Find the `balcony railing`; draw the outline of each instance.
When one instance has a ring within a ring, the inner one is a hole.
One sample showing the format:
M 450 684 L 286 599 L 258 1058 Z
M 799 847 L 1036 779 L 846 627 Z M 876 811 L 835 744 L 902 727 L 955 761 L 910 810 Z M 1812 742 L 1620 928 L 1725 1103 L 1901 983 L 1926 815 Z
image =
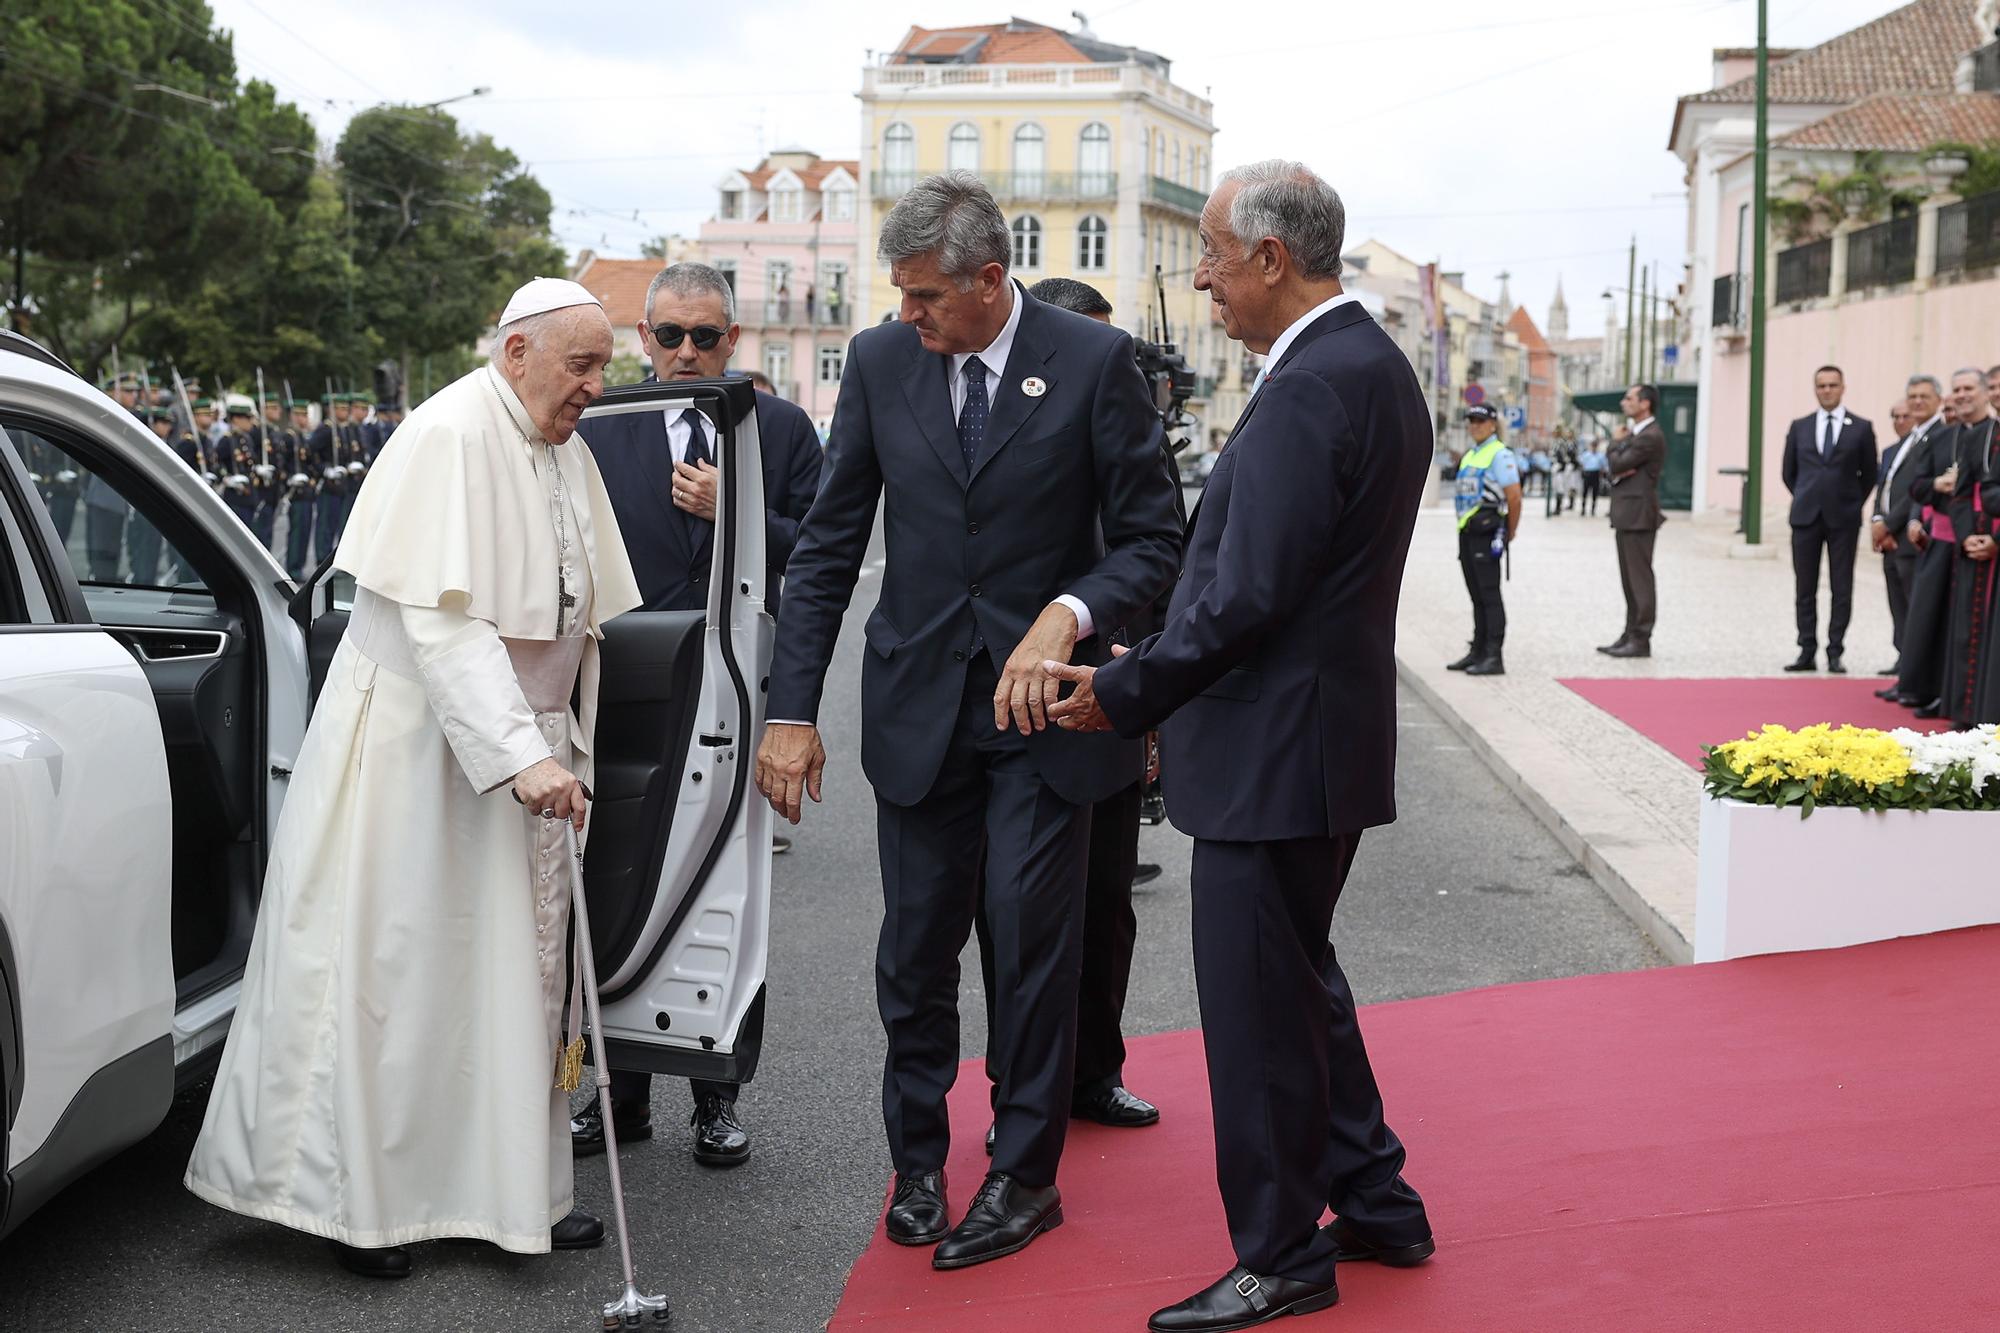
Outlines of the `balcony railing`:
M 1917 216 L 1910 214 L 1853 232 L 1846 237 L 1847 255 L 1846 288 L 1851 291 L 1912 281 L 1916 274 Z
M 788 298 L 767 297 L 763 303 L 763 317 L 765 326 L 814 327 L 845 327 L 851 308 L 851 302 L 844 301 L 831 310 L 822 302 L 815 300 L 810 311 L 803 299 L 795 296 Z
M 981 171 L 979 175 L 998 201 L 1015 203 L 1112 201 L 1116 199 L 1118 178 L 1115 172 Z M 928 173 L 881 171 L 871 174 L 871 195 L 878 200 L 897 200 Z
M 1826 296 L 1830 292 L 1831 278 L 1832 240 L 1828 238 L 1780 252 L 1777 257 L 1774 300 L 1779 304 L 1789 304 Z
M 1154 175 L 1149 178 L 1147 197 L 1152 201 L 1199 216 L 1208 197 L 1204 192 L 1184 186 Z
M 1972 51 L 1972 91 L 1979 93 L 2000 92 L 2000 42 L 1993 42 Z
M 2000 193 L 1975 196 L 1939 208 L 1937 222 L 1938 227 L 1936 272 L 1941 275 L 1991 267 L 2000 263 Z
M 1713 287 L 1713 299 L 1711 325 L 1718 328 L 1735 328 L 1741 325 L 1741 286 L 1738 275 L 1731 274 L 1715 279 Z

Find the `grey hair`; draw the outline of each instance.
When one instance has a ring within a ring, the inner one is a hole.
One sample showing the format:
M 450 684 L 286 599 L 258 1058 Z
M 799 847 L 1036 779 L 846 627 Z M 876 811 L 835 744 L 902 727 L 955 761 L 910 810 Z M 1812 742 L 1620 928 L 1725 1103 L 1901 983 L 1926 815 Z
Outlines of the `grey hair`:
M 707 264 L 687 261 L 671 265 L 661 270 L 651 281 L 646 293 L 644 308 L 646 321 L 651 322 L 655 296 L 664 289 L 680 297 L 715 295 L 721 299 L 725 324 L 736 323 L 736 308 L 734 291 L 721 271 Z
M 1959 376 L 1968 375 L 1975 376 L 1983 387 L 1986 379 L 1986 371 L 1976 367 L 1962 367 L 1952 373 L 1951 379 L 1955 381 Z
M 1264 237 L 1282 242 L 1301 274 L 1308 279 L 1338 279 L 1342 273 L 1341 251 L 1344 243 L 1345 208 L 1336 191 L 1301 162 L 1270 158 L 1225 172 L 1217 185 L 1235 183 L 1240 187 L 1230 203 L 1228 223 L 1246 252 Z
M 891 265 L 934 253 L 941 274 L 954 280 L 960 291 L 970 290 L 974 275 L 987 264 L 998 263 L 1005 271 L 1011 263 L 1011 238 L 1007 223 L 988 188 L 972 172 L 959 170 L 929 176 L 916 183 L 892 208 L 883 220 L 878 244 L 878 258 Z
M 537 343 L 553 324 L 558 322 L 556 317 L 563 314 L 565 310 L 548 310 L 525 316 L 497 327 L 494 347 L 503 347 L 510 336 L 518 333 L 532 344 Z
M 1913 389 L 1921 384 L 1927 384 L 1941 399 L 1944 395 L 1944 388 L 1936 376 L 1924 373 L 1920 373 L 1910 377 L 1906 383 L 1906 389 Z

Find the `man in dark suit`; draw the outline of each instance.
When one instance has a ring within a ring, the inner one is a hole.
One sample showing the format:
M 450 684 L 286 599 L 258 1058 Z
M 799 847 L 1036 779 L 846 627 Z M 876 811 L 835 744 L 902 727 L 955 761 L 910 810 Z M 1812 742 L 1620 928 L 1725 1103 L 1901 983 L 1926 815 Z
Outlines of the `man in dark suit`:
M 1906 493 L 1899 506 L 1894 480 L 1916 426 L 1907 397 L 1893 403 L 1890 416 L 1894 440 L 1880 455 L 1870 520 L 1870 545 L 1882 558 L 1885 588 L 1892 620 L 1892 640 L 1900 660 L 1903 626 L 1908 606 L 1909 582 L 1917 552 L 1897 538 L 1906 523 L 1909 503 Z M 1893 684 L 1878 693 L 1878 697 L 1889 698 L 1897 692 Z M 1893 677 L 1900 669 L 1900 661 L 1879 674 Z
M 718 482 L 712 423 L 696 409 L 677 407 L 658 412 L 616 414 L 591 423 L 587 433 L 648 611 L 700 610 L 707 605 Z M 665 268 L 651 281 L 638 331 L 656 380 L 719 378 L 724 374 L 740 334 L 732 290 L 722 273 L 702 263 L 682 263 Z M 756 410 L 766 511 L 766 608 L 776 614 L 785 567 L 818 487 L 822 455 L 811 421 L 801 407 L 759 392 Z M 693 1080 L 693 1158 L 707 1166 L 735 1166 L 747 1159 L 752 1145 L 736 1114 L 739 1085 Z M 611 1106 L 621 1144 L 651 1137 L 650 1074 L 620 1070 L 611 1074 Z M 604 1152 L 603 1109 L 595 1099 L 572 1122 L 572 1144 L 578 1156 Z
M 1196 974 L 1215 1126 L 1217 1174 L 1238 1265 L 1213 1285 L 1151 1318 L 1158 1333 L 1219 1333 L 1333 1305 L 1336 1261 L 1370 1259 L 1404 1267 L 1424 1261 L 1435 1249 L 1422 1199 L 1401 1178 L 1405 1150 L 1387 1126 L 1348 984 L 1327 934 L 1363 830 L 1394 820 L 1396 715 L 1395 618 L 1406 558 L 1434 447 L 1429 412 L 1410 362 L 1340 282 L 1344 211 L 1335 191 L 1299 164 L 1273 161 L 1226 173 L 1204 209 L 1195 287 L 1209 291 L 1230 337 L 1267 356 L 1267 369 L 1207 482 L 1163 631 L 1101 669 L 1048 663 L 1045 670 L 1078 688 L 1050 710 L 1064 728 L 1134 735 L 1161 726 L 1167 807 L 1175 825 L 1195 838 L 1192 885 Z
M 864 625 L 862 766 L 876 793 L 885 910 L 876 966 L 878 1004 L 888 1037 L 883 1114 L 897 1179 L 886 1230 L 897 1244 L 937 1244 L 933 1265 L 952 1269 L 1013 1253 L 1063 1220 L 1055 1178 L 1070 1115 L 1089 805 L 1130 784 L 1138 744 L 1047 728 L 1045 710 L 1057 688 L 1039 669 L 1044 659 L 1106 661 L 1106 637 L 1171 582 L 1181 547 L 1172 487 L 1160 463 L 1161 431 L 1128 334 L 1034 300 L 1009 276 L 1010 230 L 988 190 L 969 172 L 921 180 L 883 219 L 878 250 L 902 296 L 900 322 L 864 329 L 849 346 L 828 447 L 826 475 L 793 554 L 772 665 L 757 785 L 795 823 L 805 797 L 818 798 L 825 756 L 815 724 L 827 668 L 883 497 L 886 552 L 879 603 Z M 944 1102 L 959 1063 L 958 962 L 975 910 L 984 912 L 995 955 L 995 1027 L 989 1052 L 998 1080 L 994 1166 L 958 1226 L 950 1227 L 943 1170 L 950 1137 Z
M 1819 410 L 1790 423 L 1782 460 L 1782 477 L 1792 496 L 1790 512 L 1799 657 L 1784 668 L 1793 673 L 1816 669 L 1817 635 L 1816 602 L 1821 551 L 1827 555 L 1831 601 L 1827 640 L 1827 671 L 1844 675 L 1844 635 L 1851 616 L 1853 567 L 1862 511 L 1877 480 L 1877 444 L 1871 423 L 1843 409 L 1844 378 L 1840 368 L 1828 364 L 1815 371 L 1814 388 Z
M 1937 678 L 1943 635 L 1943 608 L 1947 595 L 1951 543 L 1945 542 L 1934 551 L 1923 505 L 1915 500 L 1916 485 L 1949 464 L 1934 457 L 1938 446 L 1949 442 L 1953 433 L 1944 416 L 1943 385 L 1937 376 L 1919 373 L 1908 380 L 1906 400 L 1913 425 L 1896 458 L 1893 477 L 1884 483 L 1881 517 L 1895 522 L 1889 533 L 1896 537 L 1904 611 L 1898 639 L 1897 680 L 1882 696 L 1909 708 L 1923 707 L 1937 698 Z
M 1597 650 L 1615 658 L 1650 658 L 1650 641 L 1656 617 L 1656 596 L 1652 560 L 1657 531 L 1664 521 L 1657 490 L 1666 452 L 1665 434 L 1656 420 L 1659 403 L 1658 389 L 1649 384 L 1630 385 L 1620 403 L 1630 425 L 1621 427 L 1606 457 L 1606 470 L 1610 475 L 1609 523 L 1614 530 L 1622 585 L 1627 609 L 1625 629 L 1618 640 Z

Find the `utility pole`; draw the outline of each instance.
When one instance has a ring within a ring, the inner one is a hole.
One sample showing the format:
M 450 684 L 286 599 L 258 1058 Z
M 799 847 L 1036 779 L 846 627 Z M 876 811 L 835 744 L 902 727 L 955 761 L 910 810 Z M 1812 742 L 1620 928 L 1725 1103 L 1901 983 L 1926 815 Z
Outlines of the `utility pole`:
M 1747 546 L 1761 545 L 1764 389 L 1768 166 L 1768 0 L 1758 0 L 1756 62 L 1755 128 L 1752 219 L 1752 277 L 1749 348 L 1749 392 L 1747 449 L 1742 524 Z
M 1637 285 L 1636 260 L 1636 235 L 1633 235 L 1628 252 L 1627 313 L 1624 342 L 1623 377 L 1627 388 L 1633 383 L 1633 348 L 1632 341 L 1635 331 L 1633 312 L 1634 291 Z
M 1636 331 L 1638 339 L 1638 377 L 1641 381 L 1650 382 L 1652 377 L 1649 341 L 1651 304 L 1648 286 L 1648 270 L 1641 270 L 1639 277 L 1640 287 L 1638 303 L 1639 324 Z

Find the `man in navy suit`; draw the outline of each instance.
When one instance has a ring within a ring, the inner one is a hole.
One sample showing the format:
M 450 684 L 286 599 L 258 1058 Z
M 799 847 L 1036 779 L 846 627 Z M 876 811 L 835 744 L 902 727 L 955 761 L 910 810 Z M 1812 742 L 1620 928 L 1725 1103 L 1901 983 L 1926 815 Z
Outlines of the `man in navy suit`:
M 622 413 L 592 422 L 587 433 L 648 611 L 700 610 L 707 604 L 718 481 L 712 423 L 696 409 L 673 407 L 659 413 Z M 658 381 L 722 377 L 739 337 L 732 290 L 720 271 L 699 263 L 680 263 L 662 270 L 650 284 L 638 332 Z M 756 412 L 766 510 L 767 608 L 777 612 L 785 567 L 818 487 L 822 454 L 811 420 L 801 408 L 767 393 L 757 395 Z M 748 1158 L 751 1142 L 736 1116 L 738 1085 L 697 1080 L 690 1083 L 695 1102 L 693 1156 L 707 1166 L 735 1166 Z M 644 1072 L 614 1070 L 611 1081 L 612 1110 L 620 1143 L 651 1137 L 650 1076 Z M 580 1156 L 604 1151 L 603 1108 L 594 1100 L 572 1123 L 572 1145 Z
M 1162 432 L 1127 333 L 1033 299 L 1009 276 L 1010 232 L 989 191 L 968 171 L 923 179 L 884 218 L 878 249 L 902 295 L 900 322 L 866 328 L 851 341 L 830 434 L 826 476 L 794 549 L 774 650 L 757 785 L 795 823 L 805 796 L 818 799 L 825 756 L 815 724 L 835 642 L 883 502 L 886 552 L 878 604 L 864 625 L 861 764 L 876 793 L 885 912 L 876 965 L 878 1005 L 888 1038 L 883 1115 L 897 1178 L 886 1231 L 897 1244 L 937 1244 L 932 1264 L 954 1269 L 1016 1252 L 1063 1220 L 1055 1177 L 1071 1113 L 1089 806 L 1128 785 L 1140 762 L 1137 742 L 1069 734 L 1045 724 L 1057 688 L 1040 669 L 1044 659 L 1107 661 L 1106 638 L 1171 582 L 1181 546 L 1173 486 L 1161 464 Z M 958 962 L 976 910 L 984 913 L 996 968 L 990 1060 L 996 1080 L 994 1166 L 957 1227 L 950 1225 L 943 1169 L 950 1140 L 944 1099 L 959 1066 Z
M 1395 621 L 1405 561 L 1434 446 L 1429 411 L 1409 361 L 1340 283 L 1344 209 L 1335 191 L 1300 164 L 1273 160 L 1226 173 L 1203 211 L 1195 287 L 1209 291 L 1230 337 L 1267 356 L 1266 366 L 1206 485 L 1163 630 L 1101 669 L 1048 663 L 1046 671 L 1078 688 L 1048 711 L 1064 728 L 1136 736 L 1160 726 L 1168 815 L 1195 840 L 1192 879 L 1195 966 L 1214 1116 L 1218 1179 L 1238 1266 L 1208 1288 L 1151 1317 L 1159 1333 L 1217 1333 L 1333 1305 L 1336 1259 L 1419 1264 L 1435 1250 L 1422 1200 L 1401 1178 L 1405 1150 L 1387 1126 L 1347 982 L 1327 935 L 1363 829 L 1393 821 L 1396 708 Z M 1328 1206 L 1338 1220 L 1318 1228 Z
M 1794 673 L 1816 668 L 1818 573 L 1822 548 L 1828 560 L 1831 602 L 1827 639 L 1827 670 L 1843 674 L 1844 635 L 1851 615 L 1853 568 L 1863 513 L 1877 478 L 1877 444 L 1871 423 L 1842 409 L 1844 378 L 1840 368 L 1829 365 L 1816 370 L 1813 383 L 1819 410 L 1794 421 L 1788 430 L 1782 464 L 1782 478 L 1792 495 L 1791 518 L 1799 657 L 1783 669 Z

